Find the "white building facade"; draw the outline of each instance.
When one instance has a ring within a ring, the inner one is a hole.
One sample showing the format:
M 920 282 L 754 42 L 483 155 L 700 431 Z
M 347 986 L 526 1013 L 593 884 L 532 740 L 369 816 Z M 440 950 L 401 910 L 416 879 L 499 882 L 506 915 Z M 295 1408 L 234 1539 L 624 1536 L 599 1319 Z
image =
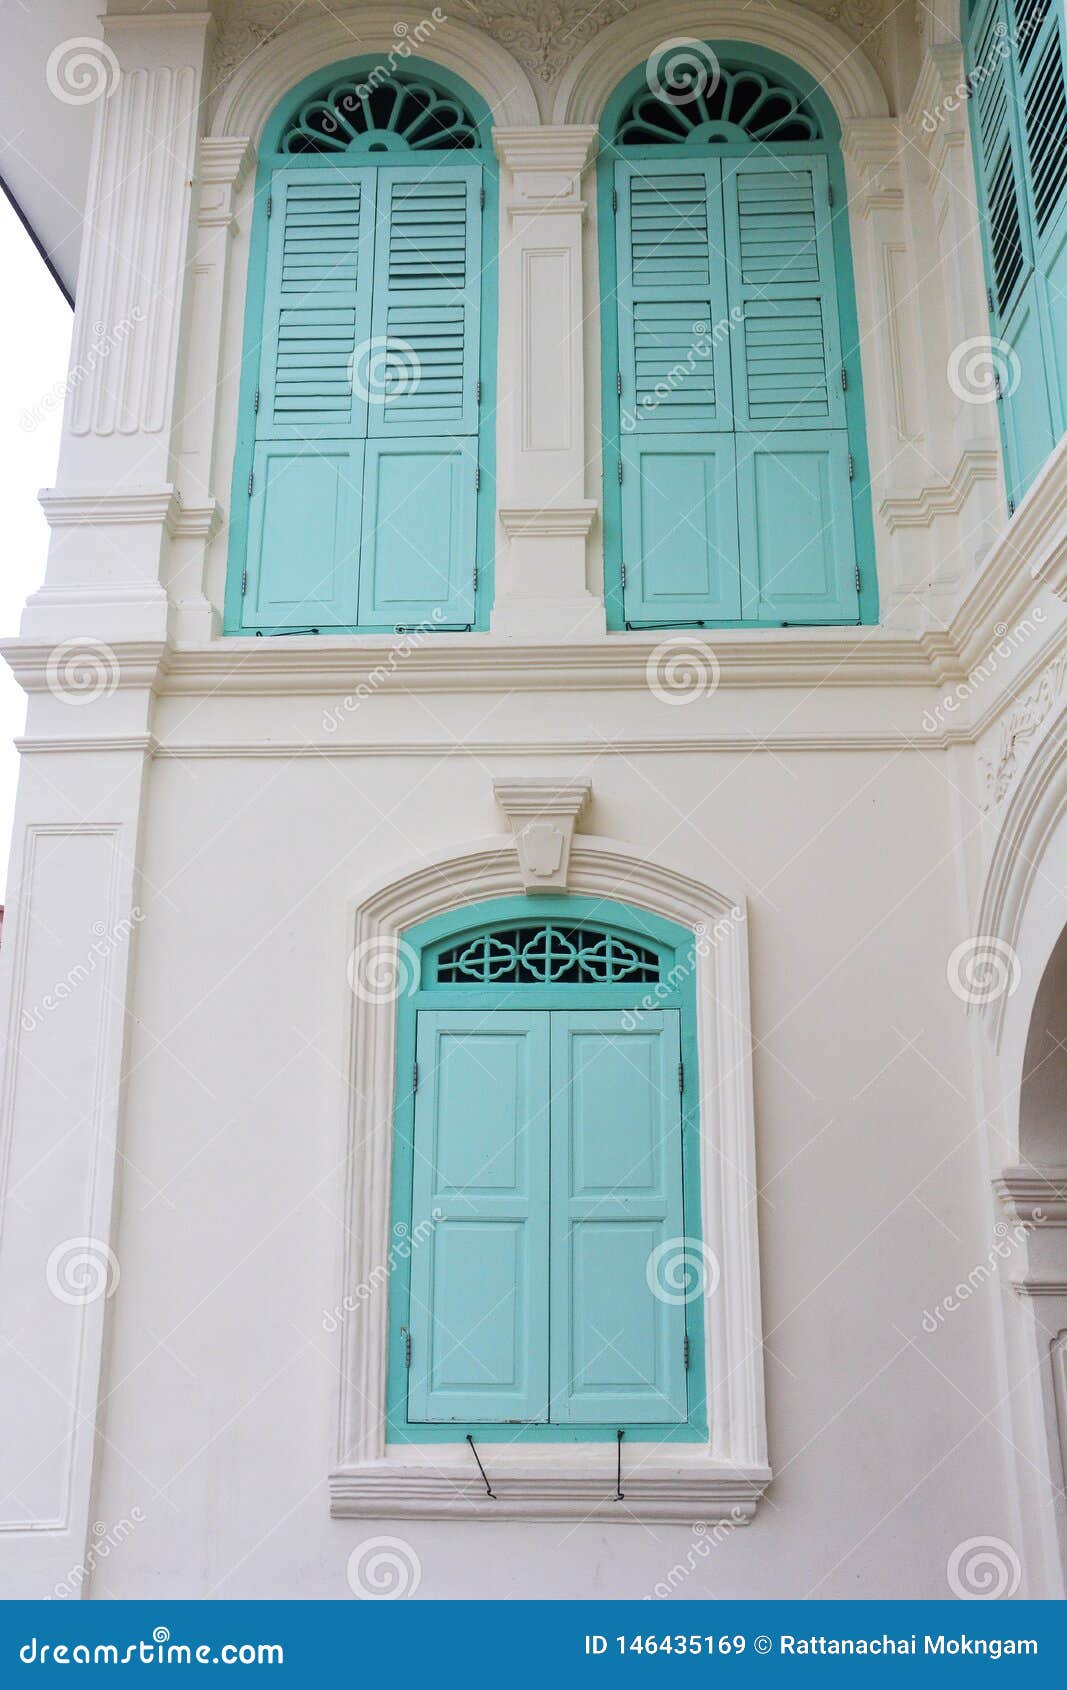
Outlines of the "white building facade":
M 993 302 L 969 118 L 983 78 L 954 2 L 919 10 L 762 0 L 523 7 L 112 3 L 80 53 L 96 83 L 66 82 L 67 9 L 48 5 L 20 68 L 94 126 L 78 257 L 74 343 L 45 580 L 3 652 L 29 697 L 1 969 L 7 1033 L 2 1112 L 3 1586 L 9 1596 L 351 1597 L 399 1585 L 422 1597 L 915 1597 L 1064 1594 L 1067 1424 L 1067 760 L 1067 450 L 1021 449 L 1003 407 L 1037 385 L 1040 353 Z M 724 186 L 751 158 L 788 173 L 785 240 L 806 161 L 830 208 L 814 246 L 837 277 L 729 292 L 768 237 Z M 647 74 L 682 43 L 738 101 L 689 150 L 613 127 L 691 108 Z M 808 382 L 809 300 L 821 301 L 825 431 L 761 434 L 779 382 Z M 673 292 L 640 254 L 685 156 L 719 187 L 683 211 Z M 690 528 L 703 494 L 662 537 L 662 502 L 712 462 L 740 540 Z M 784 148 L 741 113 L 746 75 L 796 98 Z M 728 293 L 703 280 L 685 239 L 721 203 Z M 794 485 L 836 537 L 793 580 Z M 336 143 L 343 86 L 422 101 L 387 137 L 368 95 Z M 754 325 L 767 298 L 789 320 L 772 377 Z M 425 232 L 437 283 L 412 304 L 413 249 Z M 372 197 L 394 269 L 355 230 Z M 455 284 L 449 217 L 460 202 L 467 276 Z M 384 500 L 403 455 L 418 466 L 388 522 Z M 714 345 L 683 364 L 665 320 Z M 792 449 L 819 460 L 783 482 L 774 467 Z

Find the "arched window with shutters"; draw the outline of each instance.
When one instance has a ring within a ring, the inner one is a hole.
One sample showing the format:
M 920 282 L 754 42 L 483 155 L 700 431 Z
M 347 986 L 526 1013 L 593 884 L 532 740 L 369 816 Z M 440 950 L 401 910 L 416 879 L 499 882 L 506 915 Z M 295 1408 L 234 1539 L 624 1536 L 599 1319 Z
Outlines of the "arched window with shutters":
M 258 167 L 232 507 L 226 629 L 235 633 L 379 631 L 410 627 L 445 630 L 484 626 L 491 591 L 493 359 L 488 356 L 495 318 L 495 175 L 487 107 L 450 74 L 410 59 L 386 76 L 379 62 L 352 60 L 318 72 L 292 91 L 266 126 Z
M 599 206 L 603 287 L 605 462 L 605 589 L 612 627 L 851 624 L 877 621 L 877 589 L 858 337 L 839 126 L 831 105 L 809 76 L 776 54 L 737 43 L 715 43 L 661 88 L 643 65 L 626 79 L 606 107 L 601 133 Z
M 1010 512 L 1016 507 L 1067 426 L 1067 58 L 1062 4 L 1058 0 L 964 0 L 965 59 L 970 97 L 970 119 L 986 269 L 987 297 L 993 335 L 1003 342 L 998 394 Z

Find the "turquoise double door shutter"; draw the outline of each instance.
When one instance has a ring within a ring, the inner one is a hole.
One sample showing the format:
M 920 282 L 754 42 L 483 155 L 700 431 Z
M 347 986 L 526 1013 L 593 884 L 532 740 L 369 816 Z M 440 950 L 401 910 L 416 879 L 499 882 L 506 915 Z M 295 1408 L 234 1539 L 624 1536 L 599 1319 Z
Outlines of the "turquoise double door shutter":
M 1009 498 L 1015 507 L 1067 427 L 1067 56 L 1062 5 L 1023 0 L 988 0 L 974 7 L 967 31 L 967 67 L 972 94 L 970 116 L 981 207 L 992 328 L 1019 361 L 1016 367 L 999 362 L 1002 391 L 1000 405 Z
M 618 1011 L 436 1011 L 418 1014 L 419 1081 L 415 1105 L 412 1240 L 409 1329 L 408 1418 L 410 1423 L 681 1424 L 687 1417 L 684 1304 L 656 1295 L 656 1249 L 684 1236 L 677 1011 L 644 1014 L 638 1027 Z
M 386 627 L 429 619 L 446 624 L 473 622 L 478 428 L 481 166 L 468 164 L 427 168 L 284 167 L 274 172 L 249 517 L 243 624 L 247 628 Z
M 615 166 L 624 601 L 626 621 L 635 625 L 727 621 L 857 621 L 859 609 L 827 163 L 823 155 L 756 155 L 687 162 L 667 158 Z

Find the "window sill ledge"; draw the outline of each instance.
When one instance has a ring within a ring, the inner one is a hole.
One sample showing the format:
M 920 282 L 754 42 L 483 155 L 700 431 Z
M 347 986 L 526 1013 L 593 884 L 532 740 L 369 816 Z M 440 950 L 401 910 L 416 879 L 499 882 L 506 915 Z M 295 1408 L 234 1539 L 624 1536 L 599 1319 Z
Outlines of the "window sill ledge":
M 772 1476 L 768 1468 L 741 1469 L 694 1462 L 683 1465 L 642 1460 L 639 1445 L 629 1452 L 630 1471 L 624 1464 L 621 1501 L 616 1497 L 614 1451 L 606 1463 L 600 1446 L 571 1446 L 571 1459 L 539 1459 L 533 1454 L 488 1464 L 495 1498 L 488 1497 L 478 1473 L 452 1462 L 429 1464 L 384 1460 L 337 1469 L 330 1476 L 331 1516 L 337 1518 L 536 1520 L 546 1522 L 605 1520 L 618 1523 L 709 1525 L 717 1523 L 744 1525 L 750 1521 Z

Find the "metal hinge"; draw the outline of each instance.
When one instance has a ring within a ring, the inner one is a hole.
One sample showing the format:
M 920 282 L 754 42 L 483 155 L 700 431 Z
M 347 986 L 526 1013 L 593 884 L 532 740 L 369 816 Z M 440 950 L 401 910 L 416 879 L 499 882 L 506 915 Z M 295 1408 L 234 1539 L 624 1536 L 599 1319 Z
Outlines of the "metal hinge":
M 828 202 L 832 207 L 834 203 L 834 189 L 832 183 L 829 183 L 827 189 Z
M 987 301 L 989 312 L 992 314 L 995 310 L 993 293 L 992 288 L 987 288 Z
M 684 1336 L 683 1350 L 684 1364 L 685 1371 L 689 1371 L 690 1361 L 691 1356 L 689 1336 L 687 1332 Z
M 859 593 L 861 588 L 861 583 L 860 570 L 858 562 L 855 567 L 854 578 L 856 591 Z
M 1014 499 L 1009 496 L 1008 503 L 1008 509 L 1009 517 L 1014 515 L 1016 507 Z
M 624 590 L 627 583 L 627 567 L 624 561 L 621 565 L 621 584 Z
M 476 491 L 480 490 L 481 477 L 480 466 L 477 466 L 475 474 L 475 485 Z
M 621 486 L 623 479 L 623 466 L 621 458 L 618 462 L 617 475 L 618 482 Z
M 481 210 L 485 208 L 486 200 L 486 191 L 484 185 L 480 189 L 480 196 L 479 201 Z
M 848 385 L 847 370 L 843 365 L 841 371 L 841 384 L 842 390 L 847 390 Z
M 678 1087 L 680 1093 L 684 1091 L 684 1062 L 679 1060 L 678 1067 Z
M 251 496 L 253 488 L 254 478 L 254 468 L 249 474 L 247 488 L 248 495 Z
M 273 202 L 272 193 L 268 193 L 267 204 L 267 216 L 269 219 L 272 215 L 272 208 Z
M 258 386 L 255 391 L 254 400 L 254 411 L 257 415 L 260 407 L 260 390 Z
M 617 391 L 617 395 L 621 398 L 623 390 L 621 371 L 617 371 L 617 381 L 616 385 Z
M 478 566 L 475 564 L 472 571 L 472 584 L 473 590 L 476 594 L 478 587 Z
M 247 594 L 248 576 L 247 569 L 242 571 L 241 582 L 241 596 L 243 597 Z
M 404 1347 L 404 1364 L 405 1368 L 410 1368 L 411 1364 L 411 1360 L 412 1342 L 410 1330 L 406 1328 L 402 1328 L 403 1341 Z
M 417 1059 L 413 1062 L 412 1077 L 412 1088 L 413 1094 L 417 1092 L 419 1080 L 419 1072 Z
M 853 454 L 849 453 L 848 456 L 848 473 L 850 481 L 854 480 L 854 468 L 855 470 Z
M 974 87 L 974 79 L 972 74 L 968 73 L 963 80 L 964 97 L 969 100 L 973 97 Z
M 482 383 L 481 379 L 478 379 L 476 385 L 476 402 L 479 406 L 482 401 Z
M 1001 379 L 999 372 L 994 372 L 995 380 L 995 395 L 997 402 L 1003 399 L 1003 391 Z
M 612 208 L 614 213 L 617 213 L 618 209 L 618 197 L 617 190 L 613 188 L 612 193 Z

